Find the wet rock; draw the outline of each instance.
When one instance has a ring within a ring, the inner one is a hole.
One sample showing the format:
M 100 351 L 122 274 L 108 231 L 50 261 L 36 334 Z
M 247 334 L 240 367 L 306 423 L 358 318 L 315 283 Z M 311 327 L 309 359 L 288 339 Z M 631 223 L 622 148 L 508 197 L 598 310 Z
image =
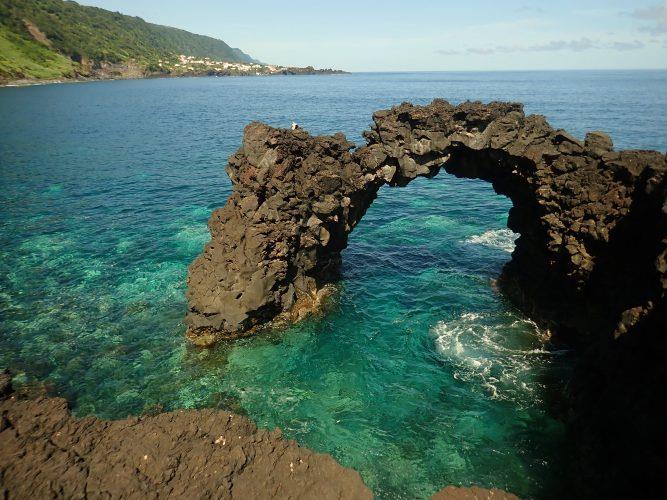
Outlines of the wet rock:
M 8 370 L 4 369 L 0 371 L 0 400 L 1 400 L 9 396 L 12 392 L 12 387 L 11 376 Z

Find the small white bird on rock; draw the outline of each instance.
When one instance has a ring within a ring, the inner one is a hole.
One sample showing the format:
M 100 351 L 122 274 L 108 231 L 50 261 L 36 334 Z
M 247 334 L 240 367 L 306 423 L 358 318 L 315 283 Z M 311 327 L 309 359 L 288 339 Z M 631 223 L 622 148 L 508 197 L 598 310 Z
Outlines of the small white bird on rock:
M 294 130 L 295 130 L 300 128 L 298 124 L 296 122 L 292 122 L 291 129 Z

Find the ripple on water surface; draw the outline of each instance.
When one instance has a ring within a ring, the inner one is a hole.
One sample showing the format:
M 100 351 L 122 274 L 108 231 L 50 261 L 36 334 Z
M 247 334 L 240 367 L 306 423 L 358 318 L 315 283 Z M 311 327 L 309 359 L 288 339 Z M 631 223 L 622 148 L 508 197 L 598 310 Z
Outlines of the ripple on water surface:
M 568 372 L 567 354 L 552 352 L 535 326 L 510 308 L 490 287 L 510 255 L 516 235 L 505 229 L 509 202 L 483 183 L 459 180 L 441 173 L 435 180 L 420 180 L 403 189 L 385 188 L 353 234 L 345 254 L 340 292 L 327 314 L 283 331 L 202 351 L 184 343 L 185 269 L 207 241 L 206 219 L 231 193 L 223 164 L 240 144 L 243 126 L 254 119 L 285 126 L 295 120 L 314 133 L 344 131 L 357 142 L 373 111 L 406 100 L 424 104 L 434 97 L 521 100 L 530 112 L 544 113 L 555 124 L 580 136 L 589 129 L 609 129 L 620 147 L 664 149 L 667 142 L 665 73 L 632 74 L 575 72 L 556 75 L 535 73 L 350 75 L 338 78 L 190 79 L 115 82 L 0 90 L 0 315 L 0 363 L 15 370 L 18 381 L 48 380 L 70 401 L 76 413 L 115 417 L 159 409 L 221 407 L 244 413 L 265 427 L 281 427 L 285 434 L 360 471 L 364 479 L 381 498 L 424 498 L 446 484 L 499 486 L 525 497 L 542 497 L 562 483 L 562 425 L 550 414 L 553 392 Z M 578 94 L 577 106 L 566 104 Z

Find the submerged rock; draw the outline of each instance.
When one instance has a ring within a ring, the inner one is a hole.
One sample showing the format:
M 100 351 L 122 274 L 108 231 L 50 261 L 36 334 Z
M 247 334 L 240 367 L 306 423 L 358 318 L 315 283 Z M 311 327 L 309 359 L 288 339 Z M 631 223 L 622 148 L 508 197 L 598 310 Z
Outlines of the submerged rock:
M 154 416 L 111 421 L 90 417 L 79 419 L 72 417 L 65 400 L 58 398 L 39 398 L 35 400 L 20 400 L 13 396 L 0 401 L 0 498 L 275 498 L 372 499 L 372 494 L 355 471 L 344 468 L 327 455 L 317 454 L 281 437 L 280 432 L 258 429 L 244 417 L 218 410 L 193 410 L 165 413 Z
M 0 371 L 0 399 L 7 397 L 11 394 L 12 390 L 11 380 L 11 376 L 8 370 L 4 369 Z

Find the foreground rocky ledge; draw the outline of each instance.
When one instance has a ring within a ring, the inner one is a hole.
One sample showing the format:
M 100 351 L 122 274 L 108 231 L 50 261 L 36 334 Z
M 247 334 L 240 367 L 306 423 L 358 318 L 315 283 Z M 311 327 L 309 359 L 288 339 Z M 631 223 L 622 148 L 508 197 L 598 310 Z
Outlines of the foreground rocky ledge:
M 90 417 L 79 419 L 72 417 L 65 400 L 58 398 L 20 400 L 9 394 L 6 375 L 0 376 L 0 409 L 0 498 L 245 498 L 299 498 L 342 499 L 373 498 L 356 471 L 342 467 L 329 456 L 315 453 L 280 437 L 280 432 L 258 429 L 244 417 L 216 410 L 178 411 L 155 416 L 111 421 Z
M 212 498 L 267 499 L 271 498 L 316 499 L 372 499 L 373 495 L 355 471 L 342 467 L 328 455 L 318 454 L 281 438 L 280 431 L 259 430 L 246 418 L 220 410 L 189 410 L 160 414 L 156 416 L 109 421 L 91 417 L 77 419 L 72 416 L 64 399 L 56 398 L 18 399 L 12 390 L 8 371 L 0 370 L 0 498 Z M 449 487 L 433 495 L 436 500 L 517 500 L 515 496 L 497 489 Z

